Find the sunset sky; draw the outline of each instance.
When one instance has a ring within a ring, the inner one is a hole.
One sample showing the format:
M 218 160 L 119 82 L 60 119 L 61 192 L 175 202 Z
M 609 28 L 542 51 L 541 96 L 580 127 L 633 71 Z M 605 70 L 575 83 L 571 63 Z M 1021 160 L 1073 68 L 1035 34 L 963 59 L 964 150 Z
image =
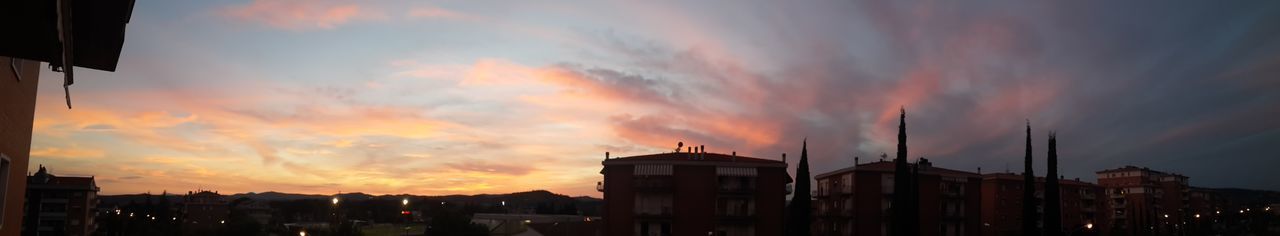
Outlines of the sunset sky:
M 341 192 L 439 194 L 502 193 L 540 189 L 571 195 L 600 196 L 594 189 L 605 151 L 616 157 L 670 151 L 678 141 L 705 146 L 708 151 L 777 159 L 785 152 L 797 158 L 802 138 L 808 138 L 814 174 L 851 166 L 858 155 L 864 163 L 894 153 L 898 108 L 906 106 L 911 157 L 926 157 L 943 167 L 983 173 L 1021 170 L 1025 121 L 1032 121 L 1038 172 L 1043 173 L 1047 132 L 1056 131 L 1064 176 L 1094 182 L 1094 171 L 1131 164 L 1185 174 L 1195 186 L 1280 190 L 1280 42 L 1280 1 L 963 1 L 413 1 L 269 0 L 161 1 L 139 0 L 135 6 L 117 73 L 79 69 L 71 93 L 74 110 L 64 107 L 60 73 L 42 71 L 30 170 L 43 163 L 55 174 L 95 176 L 103 194 L 213 189 L 225 193 L 275 191 L 322 194 Z

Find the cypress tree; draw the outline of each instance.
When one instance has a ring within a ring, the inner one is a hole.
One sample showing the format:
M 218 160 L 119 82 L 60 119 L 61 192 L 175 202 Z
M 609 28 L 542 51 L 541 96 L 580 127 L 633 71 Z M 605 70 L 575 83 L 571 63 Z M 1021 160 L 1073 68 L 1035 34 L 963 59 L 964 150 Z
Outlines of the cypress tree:
M 1061 201 L 1059 180 L 1057 170 L 1056 139 L 1056 134 L 1051 132 L 1049 136 L 1048 147 L 1048 168 L 1046 176 L 1045 189 L 1045 234 L 1048 236 L 1062 236 Z
M 801 158 L 797 166 L 796 173 L 796 188 L 789 208 L 788 221 L 786 227 L 787 235 L 799 235 L 806 236 L 811 235 L 811 230 L 810 226 L 811 218 L 811 199 L 809 177 L 810 176 L 807 159 L 807 138 L 802 144 Z
M 1035 179 L 1033 171 L 1032 144 L 1030 135 L 1031 131 L 1028 120 L 1026 130 L 1026 142 L 1024 162 L 1025 168 L 1023 174 L 1024 177 L 1023 196 L 1022 230 L 1024 235 L 1032 236 L 1033 235 L 1041 235 L 1037 226 L 1038 217 L 1036 209 L 1037 203 L 1035 195 Z
M 916 221 L 919 217 L 914 217 L 917 213 L 914 206 L 918 204 L 913 196 L 915 185 L 913 179 L 911 164 L 907 162 L 907 157 L 908 153 L 906 139 L 905 110 L 904 107 L 901 111 L 898 135 L 897 155 L 895 159 L 894 192 L 890 206 L 891 222 L 891 235 L 917 235 L 911 232 L 917 231 Z

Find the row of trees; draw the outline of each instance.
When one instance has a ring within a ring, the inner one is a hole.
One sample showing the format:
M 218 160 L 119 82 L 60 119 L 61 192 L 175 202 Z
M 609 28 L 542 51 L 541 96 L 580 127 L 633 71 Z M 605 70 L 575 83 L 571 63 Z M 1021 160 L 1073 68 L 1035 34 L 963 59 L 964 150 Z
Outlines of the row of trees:
M 1035 179 L 1033 170 L 1031 130 L 1029 120 L 1026 130 L 1026 141 L 1023 206 L 1023 235 L 1063 236 L 1061 213 L 1060 184 L 1057 171 L 1056 134 L 1049 133 L 1048 162 L 1048 170 L 1045 185 L 1044 229 L 1038 226 L 1040 215 L 1037 209 Z M 905 109 L 901 109 L 897 153 L 895 160 L 894 191 L 890 205 L 890 224 L 889 235 L 919 235 L 919 178 L 920 172 L 919 163 L 908 163 L 908 149 L 906 137 Z M 808 180 L 810 176 L 807 158 L 807 139 L 802 145 L 801 158 L 797 166 L 796 175 L 797 179 L 795 193 L 789 206 L 785 228 L 787 235 L 811 235 L 811 207 L 810 184 Z

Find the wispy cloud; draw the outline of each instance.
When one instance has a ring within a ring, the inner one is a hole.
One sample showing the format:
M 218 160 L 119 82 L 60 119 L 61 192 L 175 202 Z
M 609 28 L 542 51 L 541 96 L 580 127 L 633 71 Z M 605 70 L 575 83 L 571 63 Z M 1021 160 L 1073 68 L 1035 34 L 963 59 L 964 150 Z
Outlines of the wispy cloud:
M 388 16 L 378 9 L 363 5 L 358 1 L 332 0 L 255 0 L 246 4 L 227 7 L 220 10 L 220 15 L 237 20 L 262 24 L 280 29 L 295 30 L 332 29 L 355 21 L 384 19 Z

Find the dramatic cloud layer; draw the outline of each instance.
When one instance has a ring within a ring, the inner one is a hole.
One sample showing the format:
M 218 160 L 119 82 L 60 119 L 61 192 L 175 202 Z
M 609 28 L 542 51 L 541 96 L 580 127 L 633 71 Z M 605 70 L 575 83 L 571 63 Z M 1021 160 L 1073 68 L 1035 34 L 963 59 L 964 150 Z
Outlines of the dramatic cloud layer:
M 1046 133 L 1057 131 L 1064 175 L 1092 181 L 1094 171 L 1131 164 L 1190 175 L 1194 186 L 1280 189 L 1269 167 L 1280 165 L 1280 153 L 1267 147 L 1280 141 L 1280 69 L 1280 4 L 1265 1 L 1228 3 L 1172 2 L 1045 3 L 1035 2 L 681 2 L 589 2 L 480 4 L 472 2 L 308 1 L 255 0 L 201 5 L 161 2 L 138 5 L 118 73 L 86 72 L 72 90 L 76 109 L 64 111 L 55 73 L 44 74 L 31 165 L 44 164 L 57 173 L 98 176 L 106 194 L 203 188 L 234 192 L 274 190 L 313 193 L 355 192 L 436 194 L 513 192 L 540 188 L 577 195 L 593 195 L 603 151 L 622 157 L 671 150 L 676 142 L 707 146 L 707 150 L 776 159 L 784 152 L 798 152 L 801 138 L 809 138 L 815 174 L 853 165 L 855 155 L 865 163 L 894 152 L 897 110 L 906 107 L 911 156 L 929 158 L 944 167 L 990 173 L 1021 165 L 1023 124 L 1030 119 L 1038 151 L 1043 149 Z

